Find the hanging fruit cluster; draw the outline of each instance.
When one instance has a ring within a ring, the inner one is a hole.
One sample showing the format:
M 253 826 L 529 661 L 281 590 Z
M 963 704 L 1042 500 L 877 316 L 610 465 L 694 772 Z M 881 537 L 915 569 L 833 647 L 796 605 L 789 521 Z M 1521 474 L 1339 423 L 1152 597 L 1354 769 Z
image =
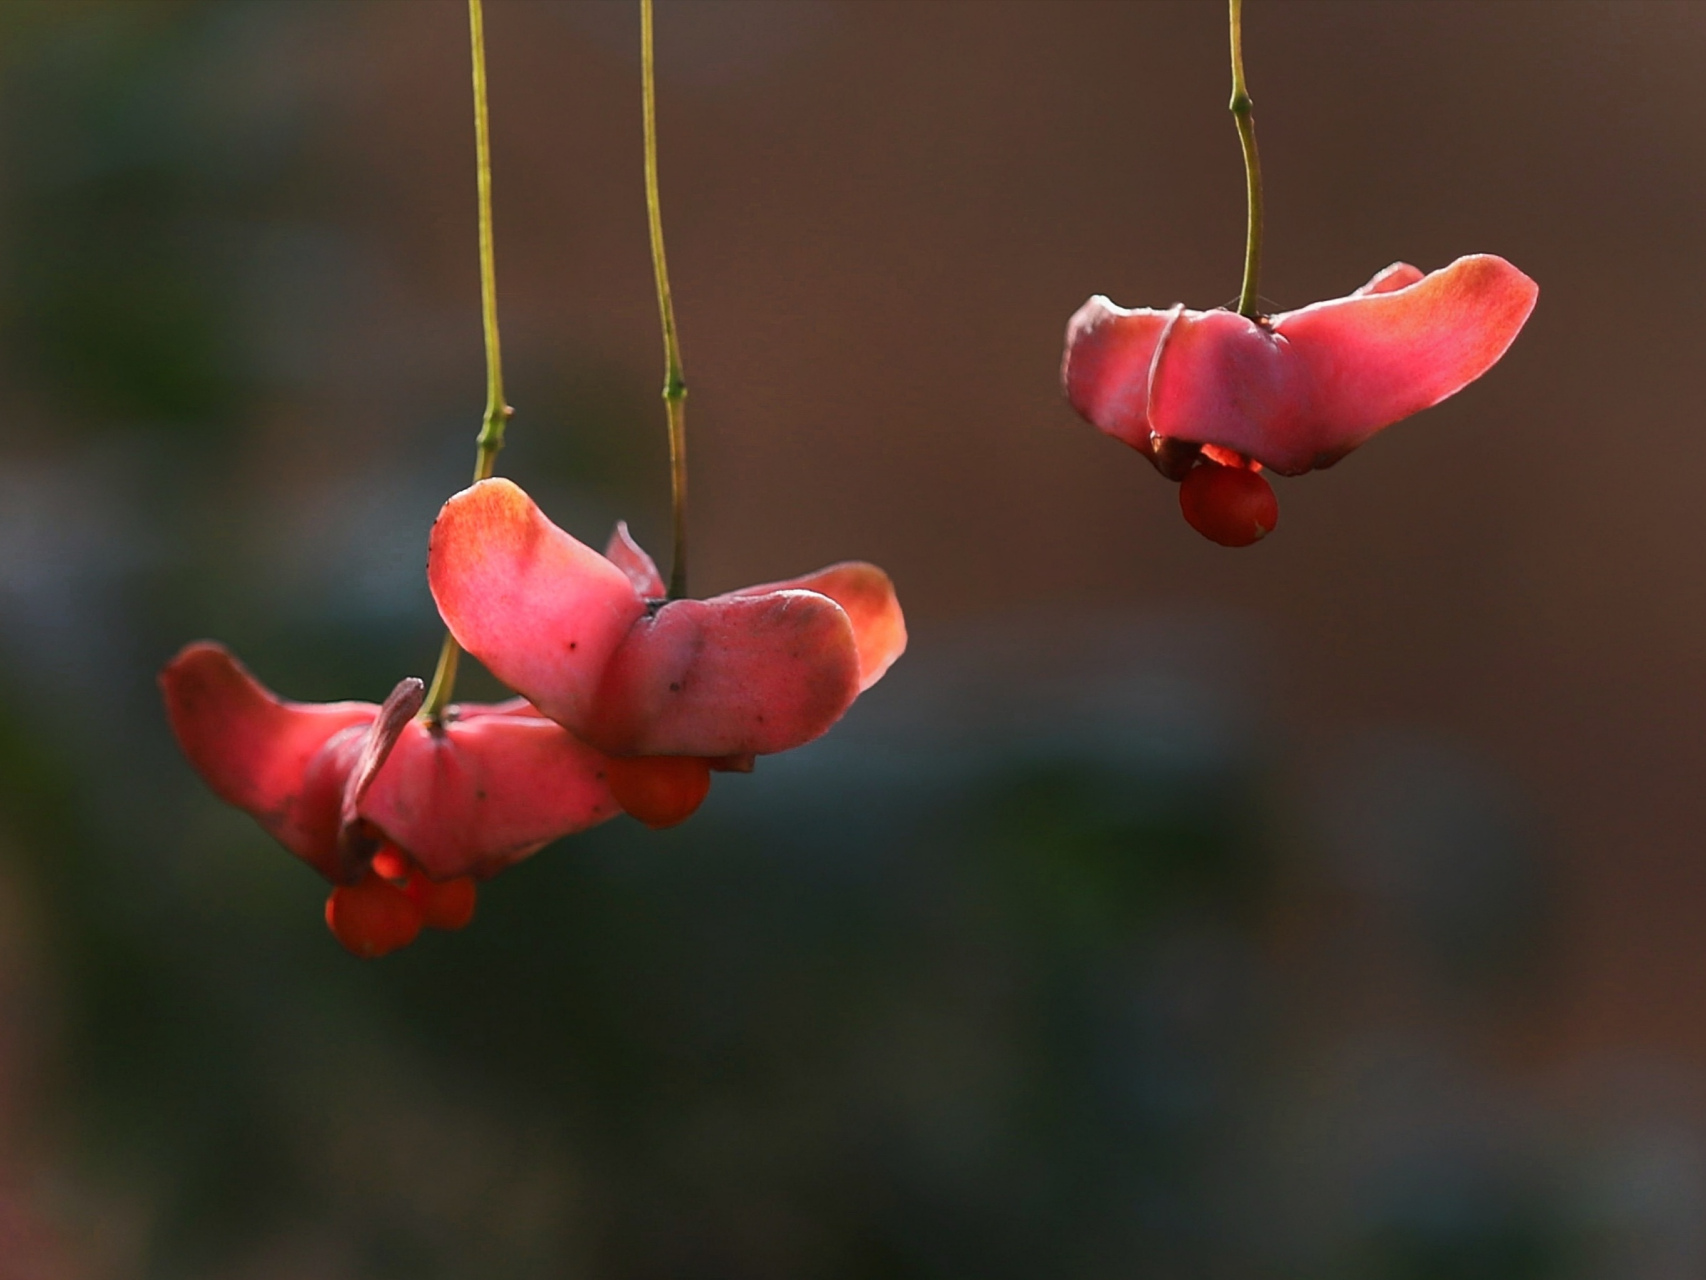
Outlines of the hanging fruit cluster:
M 331 932 L 354 954 L 374 958 L 411 943 L 423 928 L 459 930 L 473 919 L 477 881 L 621 810 L 658 829 L 686 821 L 707 796 L 713 772 L 750 772 L 758 756 L 792 749 L 823 735 L 905 650 L 907 628 L 889 577 L 870 563 L 843 562 L 804 576 L 696 600 L 687 594 L 685 382 L 663 242 L 658 183 L 651 0 L 641 0 L 646 203 L 664 349 L 674 534 L 669 581 L 620 523 L 602 555 L 561 530 L 517 484 L 492 476 L 511 413 L 504 397 L 496 301 L 482 1 L 470 0 L 483 324 L 489 385 L 472 486 L 447 500 L 429 535 L 427 579 L 447 632 L 432 685 L 405 678 L 384 703 L 292 704 L 269 692 L 221 645 L 198 641 L 177 654 L 160 676 L 171 725 L 187 757 L 218 796 L 243 809 L 333 885 L 324 913 Z M 1240 0 L 1230 0 L 1234 116 L 1246 166 L 1248 213 L 1243 285 L 1237 310 L 1125 309 L 1094 296 L 1069 321 L 1062 375 L 1068 401 L 1085 419 L 1143 454 L 1178 490 L 1186 522 L 1221 546 L 1251 546 L 1276 528 L 1279 505 L 1263 470 L 1293 476 L 1331 465 L 1386 426 L 1438 403 L 1489 371 L 1515 339 L 1536 303 L 1537 285 L 1501 257 L 1472 254 L 1430 274 L 1397 262 L 1352 295 L 1269 316 L 1257 304 L 1263 200 L 1251 102 L 1243 78 Z M 521 696 L 492 706 L 452 703 L 457 664 L 466 650 Z

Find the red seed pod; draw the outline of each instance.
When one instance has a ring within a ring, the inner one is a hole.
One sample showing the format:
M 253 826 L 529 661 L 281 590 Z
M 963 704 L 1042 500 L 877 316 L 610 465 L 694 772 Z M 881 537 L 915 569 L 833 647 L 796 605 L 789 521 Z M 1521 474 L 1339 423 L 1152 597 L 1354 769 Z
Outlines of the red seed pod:
M 418 934 L 423 922 L 421 909 L 405 892 L 371 871 L 357 884 L 336 887 L 327 899 L 325 917 L 331 932 L 351 953 L 364 958 L 377 958 L 411 943 Z
M 1229 547 L 1249 546 L 1265 537 L 1277 524 L 1278 504 L 1272 488 L 1258 471 L 1203 462 L 1187 473 L 1180 486 L 1180 506 L 1185 519 L 1194 529 L 1215 543 Z
M 407 891 L 421 909 L 424 926 L 441 930 L 454 931 L 466 927 L 474 917 L 477 895 L 476 883 L 472 877 L 461 877 L 440 883 L 417 874 L 411 881 Z
M 607 780 L 612 795 L 623 810 L 651 828 L 661 829 L 677 825 L 695 812 L 707 795 L 710 783 L 710 764 L 706 759 L 688 756 L 611 757 L 607 768 Z

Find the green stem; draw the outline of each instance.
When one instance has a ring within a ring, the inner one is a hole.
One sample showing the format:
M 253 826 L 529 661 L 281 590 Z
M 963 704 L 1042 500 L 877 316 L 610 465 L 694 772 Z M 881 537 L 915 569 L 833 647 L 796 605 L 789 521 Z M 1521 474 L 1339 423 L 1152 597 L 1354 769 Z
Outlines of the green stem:
M 441 722 L 444 710 L 451 698 L 457 675 L 461 648 L 447 630 L 443 640 L 437 665 L 427 698 L 417 718 L 436 724 Z
M 685 422 L 685 402 L 687 394 L 666 260 L 659 198 L 652 0 L 641 0 L 641 27 L 646 196 L 652 254 L 666 362 L 663 396 L 666 406 L 670 459 L 673 525 L 673 557 L 668 589 L 669 599 L 683 598 L 687 591 L 687 542 L 686 519 L 687 481 Z
M 1257 300 L 1261 262 L 1263 227 L 1263 188 L 1253 118 L 1253 104 L 1246 87 L 1242 54 L 1242 0 L 1229 0 L 1231 59 L 1233 84 L 1230 105 L 1241 144 L 1246 175 L 1248 213 L 1244 270 L 1238 313 L 1254 320 L 1261 315 Z
M 487 373 L 487 401 L 477 441 L 477 455 L 473 478 L 475 482 L 491 477 L 504 442 L 505 428 L 513 410 L 505 403 L 496 302 L 495 260 L 491 190 L 492 180 L 483 12 L 482 0 L 469 0 L 471 51 L 477 163 L 478 235 L 483 332 Z M 420 717 L 438 723 L 453 693 L 461 650 L 453 637 L 446 633 L 434 677 Z
M 500 337 L 497 313 L 492 197 L 492 177 L 483 12 L 482 0 L 469 0 L 473 93 L 475 112 L 477 161 L 478 237 L 483 334 L 487 369 L 487 397 L 482 426 L 477 439 L 478 451 L 474 477 L 476 481 L 490 477 L 503 444 L 506 425 L 512 412 L 504 398 Z

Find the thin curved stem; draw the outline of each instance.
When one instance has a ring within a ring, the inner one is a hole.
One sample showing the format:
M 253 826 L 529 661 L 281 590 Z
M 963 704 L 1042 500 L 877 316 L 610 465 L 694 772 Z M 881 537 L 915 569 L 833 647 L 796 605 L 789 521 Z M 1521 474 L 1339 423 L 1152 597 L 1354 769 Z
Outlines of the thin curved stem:
M 1257 299 L 1261 263 L 1263 228 L 1263 187 L 1253 117 L 1253 104 L 1246 87 L 1242 54 L 1242 0 L 1229 0 L 1229 18 L 1232 74 L 1233 84 L 1230 105 L 1241 144 L 1246 174 L 1247 204 L 1248 211 L 1244 271 L 1238 310 L 1241 315 L 1255 319 L 1261 315 Z
M 504 398 L 500 335 L 497 315 L 489 117 L 482 0 L 469 0 L 473 91 L 475 114 L 477 162 L 478 236 L 483 332 L 487 370 L 487 399 L 480 436 L 474 480 L 487 479 L 494 471 L 496 456 L 503 446 L 505 429 L 512 412 Z
M 429 693 L 418 718 L 434 723 L 439 723 L 453 693 L 458 671 L 461 648 L 451 634 L 446 631 Z
M 666 406 L 670 458 L 673 528 L 673 556 L 668 588 L 669 599 L 683 598 L 687 591 L 687 535 L 686 526 L 687 472 L 685 426 L 685 402 L 687 395 L 666 260 L 661 217 L 658 176 L 654 49 L 652 0 L 641 0 L 641 31 L 646 195 L 651 247 L 666 361 L 663 395 Z
M 505 403 L 496 299 L 495 260 L 492 206 L 492 177 L 483 12 L 482 0 L 469 0 L 470 32 L 476 143 L 479 259 L 483 332 L 487 375 L 487 401 L 477 441 L 477 454 L 473 477 L 476 482 L 490 477 L 503 444 L 507 421 L 514 411 Z M 454 690 L 461 649 L 452 636 L 446 633 L 434 678 L 420 715 L 424 719 L 439 722 Z

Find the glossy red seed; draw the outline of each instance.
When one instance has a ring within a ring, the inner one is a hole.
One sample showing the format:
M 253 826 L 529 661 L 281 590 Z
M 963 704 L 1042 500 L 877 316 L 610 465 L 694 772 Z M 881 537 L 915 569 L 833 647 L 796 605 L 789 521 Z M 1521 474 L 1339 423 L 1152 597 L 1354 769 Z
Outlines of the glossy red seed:
M 1204 462 L 1188 472 L 1180 486 L 1180 504 L 1185 520 L 1203 536 L 1223 546 L 1240 547 L 1251 545 L 1266 536 L 1277 524 L 1277 499 L 1267 480 L 1257 471 Z
M 381 847 L 371 860 L 372 870 L 381 877 L 391 881 L 400 883 L 409 880 L 411 869 L 406 858 L 395 846 L 387 844 Z
M 328 897 L 325 910 L 326 923 L 334 935 L 352 953 L 363 958 L 376 958 L 409 944 L 418 934 L 423 922 L 422 908 L 402 890 L 371 871 L 356 885 L 337 886 Z
M 441 883 L 432 881 L 418 874 L 410 883 L 407 891 L 421 909 L 424 926 L 441 930 L 453 931 L 466 927 L 474 917 L 477 895 L 476 883 L 472 877 L 461 877 Z
M 612 796 L 627 813 L 654 829 L 676 826 L 694 813 L 707 795 L 710 783 L 710 763 L 703 758 L 687 756 L 612 757 L 607 767 L 607 780 Z

